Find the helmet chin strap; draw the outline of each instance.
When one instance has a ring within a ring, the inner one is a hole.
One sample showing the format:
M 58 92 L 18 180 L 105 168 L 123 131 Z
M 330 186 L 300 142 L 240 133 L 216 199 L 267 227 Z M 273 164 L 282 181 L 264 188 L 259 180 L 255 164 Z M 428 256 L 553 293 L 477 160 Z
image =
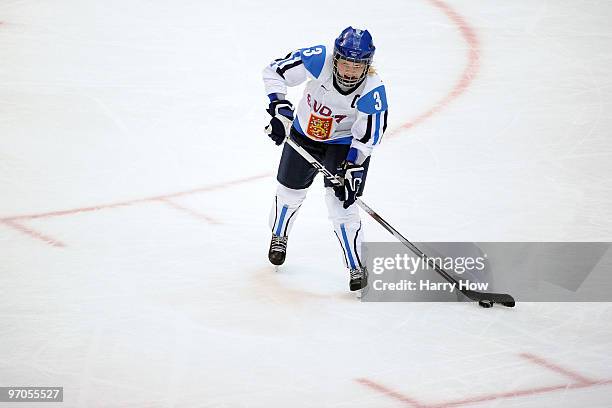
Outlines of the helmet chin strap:
M 349 94 L 351 93 L 362 84 L 365 79 L 365 76 L 361 78 L 358 82 L 353 85 L 349 86 L 341 82 L 338 77 L 337 72 L 334 72 L 333 77 L 333 82 L 335 87 L 339 90 L 340 90 L 342 94 Z
M 337 80 L 337 84 L 344 92 L 348 91 L 352 89 L 352 87 L 350 87 L 338 81 Z

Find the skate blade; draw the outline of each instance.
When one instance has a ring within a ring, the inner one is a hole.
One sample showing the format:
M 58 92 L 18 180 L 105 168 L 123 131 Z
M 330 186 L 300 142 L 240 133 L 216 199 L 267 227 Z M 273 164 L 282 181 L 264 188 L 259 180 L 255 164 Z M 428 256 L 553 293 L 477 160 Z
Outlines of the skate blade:
M 363 288 L 359 290 L 358 290 L 355 292 L 356 296 L 357 299 L 360 300 L 366 295 L 369 287 L 367 286 Z

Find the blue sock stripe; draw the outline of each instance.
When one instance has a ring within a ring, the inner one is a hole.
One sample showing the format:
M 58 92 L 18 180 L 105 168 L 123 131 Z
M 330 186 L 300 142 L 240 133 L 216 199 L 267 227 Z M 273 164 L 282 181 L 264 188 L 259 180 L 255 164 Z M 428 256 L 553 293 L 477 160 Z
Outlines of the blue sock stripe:
M 351 251 L 346 232 L 344 224 L 341 224 L 340 226 L 343 240 L 346 251 L 349 261 L 351 269 L 353 269 L 356 267 L 355 264 Z
M 284 205 L 281 212 L 280 218 L 278 222 L 277 228 L 275 234 L 276 236 L 280 236 L 282 229 L 283 222 L 287 212 L 288 206 L 286 205 Z

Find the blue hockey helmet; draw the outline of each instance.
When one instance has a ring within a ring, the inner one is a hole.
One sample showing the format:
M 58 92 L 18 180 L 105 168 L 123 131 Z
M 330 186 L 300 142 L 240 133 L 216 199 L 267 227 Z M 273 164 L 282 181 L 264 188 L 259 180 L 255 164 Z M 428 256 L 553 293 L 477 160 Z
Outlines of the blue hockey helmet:
M 347 88 L 352 88 L 363 80 L 367 74 L 369 68 L 372 63 L 375 50 L 371 34 L 367 30 L 355 29 L 351 25 L 342 31 L 340 35 L 336 38 L 334 46 L 334 75 L 338 83 Z M 338 63 L 343 60 L 360 69 L 350 69 L 342 75 L 338 72 Z

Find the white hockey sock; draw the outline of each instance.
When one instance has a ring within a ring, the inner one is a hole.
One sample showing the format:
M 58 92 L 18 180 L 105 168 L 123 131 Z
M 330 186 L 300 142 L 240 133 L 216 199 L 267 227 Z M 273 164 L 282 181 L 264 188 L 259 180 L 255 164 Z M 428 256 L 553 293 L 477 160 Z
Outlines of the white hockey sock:
M 362 267 L 361 246 L 363 238 L 363 232 L 358 208 L 355 203 L 347 209 L 344 209 L 340 200 L 335 196 L 332 188 L 326 188 L 326 201 L 328 209 L 329 218 L 333 224 L 334 230 L 343 252 L 345 264 L 350 269 Z
M 277 192 L 269 216 L 269 224 L 273 234 L 279 236 L 288 236 L 289 233 L 296 218 L 296 214 L 305 198 L 306 197 L 307 189 L 298 190 L 289 188 L 279 184 L 277 190 Z

